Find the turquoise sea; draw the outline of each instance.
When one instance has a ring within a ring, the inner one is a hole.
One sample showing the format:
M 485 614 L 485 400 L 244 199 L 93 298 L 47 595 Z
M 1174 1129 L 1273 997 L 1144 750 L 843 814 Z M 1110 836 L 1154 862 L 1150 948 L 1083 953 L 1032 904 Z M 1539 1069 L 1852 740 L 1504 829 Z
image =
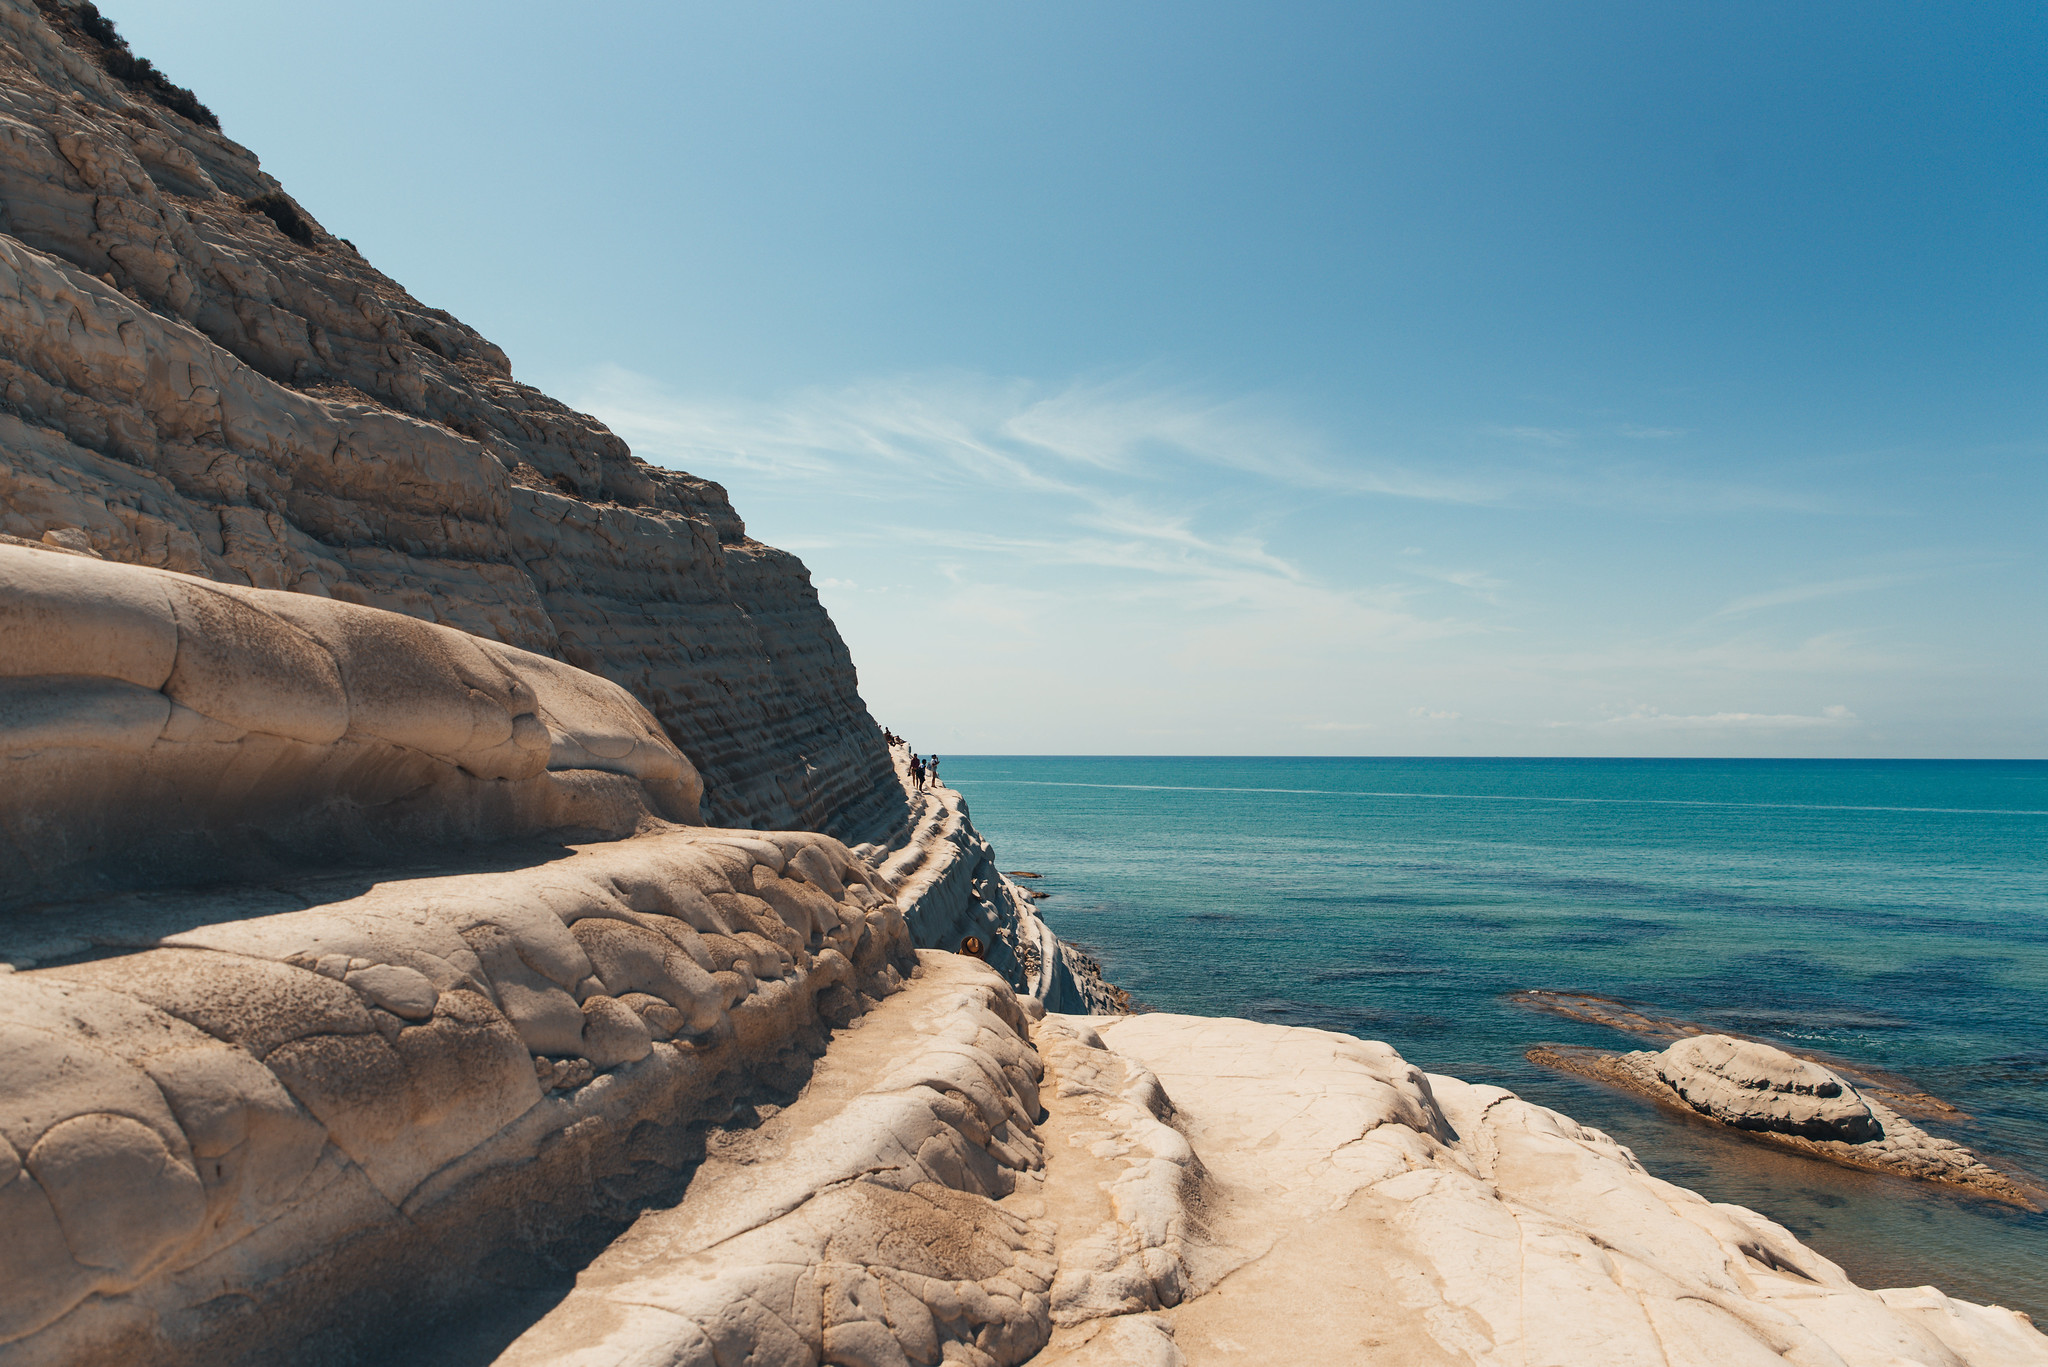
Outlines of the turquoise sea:
M 1902 1075 L 1968 1115 L 1925 1126 L 2039 1178 L 2048 1178 L 2048 762 L 947 757 L 942 768 L 1008 869 L 1042 872 L 1040 909 L 1060 934 L 1097 952 L 1109 977 L 1151 1009 L 1242 1016 L 1383 1038 L 1425 1069 L 1501 1085 L 1614 1134 L 1660 1176 L 1775 1217 L 1868 1286 L 1932 1285 L 2048 1318 L 2048 1217 L 1785 1154 L 1523 1058 L 1534 1043 L 1656 1048 L 1620 1031 L 1528 1010 L 1509 995 L 1530 988 L 1600 994 L 1685 1019 Z

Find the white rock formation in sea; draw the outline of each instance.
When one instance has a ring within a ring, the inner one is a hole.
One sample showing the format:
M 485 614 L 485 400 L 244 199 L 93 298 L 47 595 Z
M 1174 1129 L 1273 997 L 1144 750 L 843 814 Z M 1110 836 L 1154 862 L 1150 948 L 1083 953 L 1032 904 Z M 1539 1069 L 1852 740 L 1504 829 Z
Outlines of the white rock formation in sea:
M 1719 1035 L 1702 1035 L 1679 1040 L 1662 1052 L 1650 1066 L 1667 1086 L 1695 1110 L 1738 1128 L 1857 1143 L 1881 1137 L 1884 1129 L 1858 1090 L 1828 1068 L 1765 1044 Z
M 1660 1183 L 1606 1137 L 1498 1091 L 1425 1075 L 1384 1046 L 1315 1031 L 1169 1016 L 1080 1016 L 1123 1004 L 1002 873 L 956 792 L 913 786 L 858 697 L 852 663 L 796 559 L 750 540 L 717 485 L 641 464 L 602 426 L 513 381 L 504 353 L 368 267 L 76 0 L 0 1 L 0 1367 L 419 1361 L 432 1334 L 478 1322 L 491 1332 L 433 1360 L 572 1363 L 937 1364 L 1250 1362 L 2048 1364 L 2048 1344 L 2021 1317 L 1921 1290 L 1864 1292 L 1770 1221 Z
M 1659 1053 L 1646 1050 L 1616 1055 L 1593 1049 L 1538 1046 L 1527 1053 L 1533 1061 L 1625 1088 L 1673 1109 L 1689 1111 L 1728 1126 L 1752 1139 L 1839 1165 L 1947 1186 L 1963 1193 L 2037 1211 L 2048 1203 L 2048 1192 L 2025 1173 L 2002 1171 L 1959 1142 L 1928 1133 L 1884 1099 L 1822 1064 L 1757 1041 L 1705 1033 L 1683 1037 Z M 1893 1102 L 1933 1102 L 1923 1094 L 1891 1092 Z

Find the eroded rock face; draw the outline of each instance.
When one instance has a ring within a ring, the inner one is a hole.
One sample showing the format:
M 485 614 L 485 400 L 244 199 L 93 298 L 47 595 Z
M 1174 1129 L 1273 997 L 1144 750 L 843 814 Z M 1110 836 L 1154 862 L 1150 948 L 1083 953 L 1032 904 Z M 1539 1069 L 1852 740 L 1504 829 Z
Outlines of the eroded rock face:
M 1028 894 L 998 869 L 990 843 L 973 827 L 963 798 L 951 789 L 927 786 L 910 792 L 911 822 L 892 847 L 857 846 L 895 886 L 917 945 L 958 951 L 971 935 L 982 942 L 981 957 L 1017 989 L 1056 1012 L 1109 1013 L 1129 1009 L 1128 997 L 1102 979 L 1098 964 L 1061 941 L 1035 910 Z M 898 752 L 899 771 L 908 786 L 907 752 Z
M 1044 1162 L 1037 1133 L 1040 1063 L 1025 1034 L 1026 1017 L 1007 985 L 983 965 L 956 956 L 926 953 L 917 981 L 835 1044 L 803 1099 L 707 1163 L 677 1207 L 646 1216 L 579 1275 L 576 1289 L 498 1359 L 506 1367 L 658 1363 L 711 1367 L 724 1363 L 959 1364 L 1014 1367 L 1041 1349 L 1051 1329 L 1048 1290 L 1054 1271 L 1054 1239 L 1028 1192 Z
M 705 817 L 721 825 L 816 829 L 868 841 L 901 824 L 905 806 L 879 734 L 856 693 L 852 662 L 796 559 L 750 539 L 718 485 L 644 464 L 600 424 L 513 380 L 505 353 L 444 312 L 421 304 L 294 205 L 247 149 L 108 74 L 63 4 L 0 0 L 0 533 L 240 585 L 378 606 L 568 662 L 621 684 L 646 704 L 706 779 Z
M 0 909 L 126 888 L 231 881 L 307 864 L 357 862 L 552 831 L 617 838 L 651 819 L 698 821 L 698 776 L 645 709 L 620 687 L 551 659 L 397 614 L 303 594 L 243 588 L 46 549 L 0 545 L 0 745 L 8 782 L 0 786 Z
M 1664 1050 L 1653 1064 L 1659 1077 L 1695 1110 L 1740 1129 L 1773 1131 L 1813 1139 L 1859 1143 L 1884 1137 L 1884 1127 L 1855 1087 L 1827 1068 L 1765 1044 L 1719 1035 L 1703 1035 L 1680 1040 Z
M 629 1219 L 633 1197 L 676 1188 L 694 1160 L 690 1139 L 749 1086 L 797 1087 L 831 1024 L 848 1024 L 916 970 L 902 916 L 872 873 L 830 837 L 670 827 L 503 871 L 395 880 L 337 899 L 316 881 L 281 889 L 308 909 L 205 924 L 216 898 L 183 894 L 190 929 L 162 936 L 156 949 L 0 976 L 0 1217 L 0 1359 L 9 1362 L 259 1362 L 285 1360 L 302 1337 L 362 1340 L 364 1305 L 423 1323 L 477 1295 L 479 1268 L 508 1257 L 545 1255 L 562 1230 Z

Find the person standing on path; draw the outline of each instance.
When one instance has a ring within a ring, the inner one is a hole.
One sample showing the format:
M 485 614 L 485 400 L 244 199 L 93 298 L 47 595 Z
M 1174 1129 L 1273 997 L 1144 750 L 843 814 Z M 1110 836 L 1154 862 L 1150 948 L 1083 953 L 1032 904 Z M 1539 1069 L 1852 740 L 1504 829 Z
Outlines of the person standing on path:
M 939 787 L 939 758 L 935 753 L 930 759 L 928 766 L 931 786 Z

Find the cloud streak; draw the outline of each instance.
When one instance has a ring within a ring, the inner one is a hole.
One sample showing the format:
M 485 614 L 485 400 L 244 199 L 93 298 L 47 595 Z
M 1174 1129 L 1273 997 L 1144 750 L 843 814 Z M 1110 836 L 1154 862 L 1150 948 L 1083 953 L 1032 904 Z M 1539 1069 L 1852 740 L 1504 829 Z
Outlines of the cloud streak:
M 1925 576 L 1910 574 L 1875 574 L 1797 585 L 1745 596 L 1731 601 L 1714 612 L 1716 618 L 1746 615 L 1771 608 L 1882 589 L 1915 582 Z
M 1707 714 L 1671 714 L 1646 705 L 1594 722 L 1553 721 L 1546 724 L 1553 729 L 1661 732 L 1686 731 L 1719 731 L 1778 732 L 1840 729 L 1860 725 L 1860 719 L 1843 704 L 1826 706 L 1817 714 L 1771 714 L 1740 711 L 1724 711 Z
M 1236 473 L 1284 490 L 1457 506 L 1542 506 L 1627 507 L 1698 515 L 1739 511 L 1838 513 L 1837 501 L 1791 490 L 1678 476 L 1666 467 L 1584 452 L 1583 433 L 1535 425 L 1482 428 L 1522 454 L 1451 459 L 1391 456 L 1359 441 L 1343 445 L 1295 418 L 1279 400 L 1257 394 L 1219 397 L 1189 385 L 1155 382 L 1143 371 L 1058 385 L 960 372 L 899 376 L 800 390 L 768 404 L 702 400 L 676 395 L 644 375 L 610 364 L 569 385 L 573 402 L 599 414 L 646 458 L 695 470 L 724 467 L 795 477 L 893 470 L 940 482 L 993 482 L 1016 490 L 1086 498 L 1098 476 L 1154 485 L 1185 479 L 1190 469 Z M 1676 429 L 1629 428 L 1628 437 L 1680 435 Z

